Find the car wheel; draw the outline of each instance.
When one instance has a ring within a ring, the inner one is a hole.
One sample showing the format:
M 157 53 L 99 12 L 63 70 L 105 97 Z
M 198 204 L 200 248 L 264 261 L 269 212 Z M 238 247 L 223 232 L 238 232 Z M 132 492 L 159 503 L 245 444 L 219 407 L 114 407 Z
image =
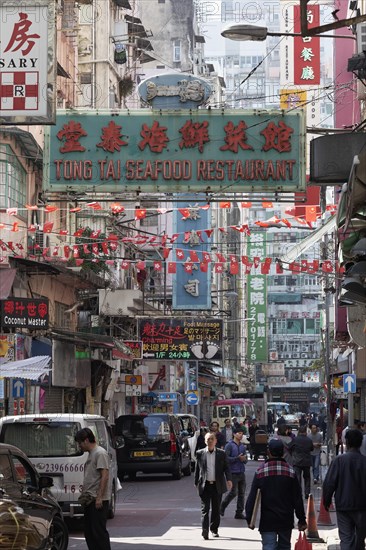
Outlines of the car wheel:
M 181 459 L 179 458 L 172 473 L 172 475 L 173 479 L 177 480 L 181 479 L 182 475 L 182 468 Z
M 52 550 L 67 550 L 68 546 L 69 536 L 67 527 L 63 520 L 57 516 L 53 519 L 52 526 L 52 542 L 50 548 Z
M 112 519 L 115 517 L 116 505 L 116 487 L 114 481 L 113 484 L 110 501 L 109 502 L 108 515 L 108 519 Z
M 191 466 L 191 457 L 189 457 L 189 461 L 186 467 L 182 470 L 185 477 L 186 476 L 190 476 L 192 471 Z

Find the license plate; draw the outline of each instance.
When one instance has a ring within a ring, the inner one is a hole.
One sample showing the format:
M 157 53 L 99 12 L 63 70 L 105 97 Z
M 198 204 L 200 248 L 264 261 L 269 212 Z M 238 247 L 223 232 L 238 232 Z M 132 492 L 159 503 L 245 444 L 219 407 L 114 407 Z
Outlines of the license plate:
M 147 457 L 154 456 L 154 451 L 135 451 L 133 454 L 134 457 Z

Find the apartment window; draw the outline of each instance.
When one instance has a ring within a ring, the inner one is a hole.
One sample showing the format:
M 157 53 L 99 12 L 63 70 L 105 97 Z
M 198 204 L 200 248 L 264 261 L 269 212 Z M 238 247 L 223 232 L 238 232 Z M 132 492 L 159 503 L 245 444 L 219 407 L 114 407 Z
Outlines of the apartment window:
M 142 207 L 147 209 L 147 214 L 146 218 L 145 218 L 140 221 L 140 225 L 144 227 L 151 227 L 158 226 L 158 222 L 159 216 L 157 213 L 153 213 L 159 208 L 159 206 L 158 202 L 151 202 L 147 203 L 144 203 Z
M 179 39 L 175 39 L 177 40 L 173 40 L 173 62 L 180 62 L 181 60 L 181 40 Z
M 71 307 L 59 302 L 55 302 L 55 326 L 58 328 L 70 328 L 70 317 L 68 313 L 65 312 Z
M 16 157 L 12 149 L 7 145 L 0 145 L 0 208 L 5 208 L 14 207 L 23 208 L 27 201 L 26 198 L 26 172 Z

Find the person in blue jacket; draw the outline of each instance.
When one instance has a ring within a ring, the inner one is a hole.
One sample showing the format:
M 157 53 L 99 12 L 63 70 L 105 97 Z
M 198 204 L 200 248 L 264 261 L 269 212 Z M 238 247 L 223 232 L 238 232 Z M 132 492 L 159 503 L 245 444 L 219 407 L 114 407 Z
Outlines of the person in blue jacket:
M 240 426 L 233 429 L 233 439 L 226 444 L 225 451 L 232 476 L 232 487 L 229 493 L 228 492 L 221 503 L 220 512 L 221 516 L 224 516 L 225 510 L 231 501 L 237 497 L 235 519 L 245 519 L 244 513 L 244 501 L 246 485 L 245 472 L 245 465 L 247 461 L 246 447 L 242 442 L 244 431 L 243 427 Z

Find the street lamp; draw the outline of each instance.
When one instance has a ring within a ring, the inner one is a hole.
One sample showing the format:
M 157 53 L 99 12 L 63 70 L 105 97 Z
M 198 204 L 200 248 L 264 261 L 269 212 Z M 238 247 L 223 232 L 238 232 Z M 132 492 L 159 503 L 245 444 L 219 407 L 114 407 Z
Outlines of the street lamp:
M 302 37 L 302 33 L 292 33 L 270 32 L 267 27 L 244 24 L 236 24 L 225 27 L 220 34 L 225 38 L 236 41 L 265 41 L 268 36 L 287 37 Z M 355 37 L 350 35 L 327 35 L 321 34 L 320 38 L 346 38 L 355 40 Z

